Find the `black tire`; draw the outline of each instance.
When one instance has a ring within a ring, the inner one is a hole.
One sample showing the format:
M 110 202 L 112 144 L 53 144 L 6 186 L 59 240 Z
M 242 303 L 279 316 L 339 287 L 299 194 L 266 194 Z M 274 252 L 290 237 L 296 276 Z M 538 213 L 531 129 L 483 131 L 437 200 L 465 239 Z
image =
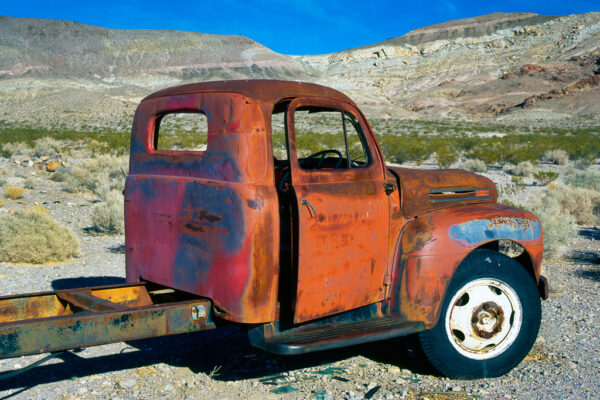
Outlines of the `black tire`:
M 431 363 L 440 373 L 451 378 L 473 379 L 499 376 L 505 374 L 521 362 L 535 342 L 541 322 L 541 303 L 539 293 L 533 277 L 518 262 L 496 251 L 480 249 L 473 252 L 465 258 L 453 276 L 444 298 L 438 322 L 434 328 L 421 332 L 419 336 L 424 352 Z

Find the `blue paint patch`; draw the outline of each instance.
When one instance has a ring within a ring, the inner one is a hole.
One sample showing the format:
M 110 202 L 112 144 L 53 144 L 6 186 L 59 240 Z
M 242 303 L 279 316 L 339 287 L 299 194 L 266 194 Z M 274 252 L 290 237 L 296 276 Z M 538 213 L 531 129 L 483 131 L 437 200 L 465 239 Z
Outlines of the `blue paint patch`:
M 244 245 L 245 223 L 243 201 L 235 190 L 226 186 L 210 185 L 201 181 L 192 180 L 185 182 L 185 188 L 178 220 L 179 238 L 177 255 L 174 264 L 174 280 L 179 288 L 189 288 L 189 285 L 200 282 L 205 283 L 210 273 L 210 268 L 216 254 L 233 255 L 237 254 Z
M 496 217 L 498 218 L 472 220 L 461 224 L 451 225 L 449 232 L 449 237 L 453 240 L 459 242 L 464 245 L 471 246 L 484 242 L 497 239 L 506 239 L 518 241 L 527 241 L 539 239 L 541 235 L 541 226 L 538 220 L 532 219 L 516 217 Z

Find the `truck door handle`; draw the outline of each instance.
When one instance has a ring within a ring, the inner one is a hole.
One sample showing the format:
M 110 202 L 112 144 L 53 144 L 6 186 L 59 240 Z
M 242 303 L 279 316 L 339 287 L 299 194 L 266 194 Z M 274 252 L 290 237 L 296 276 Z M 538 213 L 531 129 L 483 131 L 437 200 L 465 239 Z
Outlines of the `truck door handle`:
M 309 214 L 312 210 L 311 217 L 315 218 L 314 217 L 318 214 L 317 213 L 315 209 L 311 203 L 308 200 L 304 199 L 301 202 L 301 204 L 307 206 L 309 209 Z

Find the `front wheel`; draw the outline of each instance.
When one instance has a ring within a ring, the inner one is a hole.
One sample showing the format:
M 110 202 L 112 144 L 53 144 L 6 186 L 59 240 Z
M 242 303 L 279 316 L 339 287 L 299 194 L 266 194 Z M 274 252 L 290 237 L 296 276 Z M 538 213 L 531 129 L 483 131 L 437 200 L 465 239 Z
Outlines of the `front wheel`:
M 461 263 L 450 283 L 441 309 L 440 318 L 436 326 L 419 334 L 422 347 L 430 362 L 443 374 L 452 378 L 479 378 L 500 376 L 514 368 L 529 352 L 538 334 L 541 318 L 541 304 L 538 289 L 532 276 L 516 261 L 500 253 L 489 250 L 475 250 Z

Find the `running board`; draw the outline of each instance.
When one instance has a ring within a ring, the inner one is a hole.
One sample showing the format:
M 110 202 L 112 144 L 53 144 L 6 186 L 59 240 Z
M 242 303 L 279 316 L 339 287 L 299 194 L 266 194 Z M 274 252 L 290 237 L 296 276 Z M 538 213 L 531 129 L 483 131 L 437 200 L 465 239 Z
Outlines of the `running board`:
M 359 321 L 338 322 L 325 325 L 321 324 L 310 324 L 280 332 L 276 331 L 274 324 L 267 324 L 249 331 L 250 344 L 273 353 L 285 355 L 296 355 L 316 351 L 327 350 L 402 336 L 424 330 L 425 326 L 420 322 L 403 322 L 391 317 L 382 317 Z
M 211 329 L 216 327 L 211 318 L 211 303 L 209 299 L 195 297 L 188 294 L 164 288 L 152 288 L 143 283 L 70 290 L 0 297 L 0 358 L 5 358 L 59 351 L 96 345 Z

